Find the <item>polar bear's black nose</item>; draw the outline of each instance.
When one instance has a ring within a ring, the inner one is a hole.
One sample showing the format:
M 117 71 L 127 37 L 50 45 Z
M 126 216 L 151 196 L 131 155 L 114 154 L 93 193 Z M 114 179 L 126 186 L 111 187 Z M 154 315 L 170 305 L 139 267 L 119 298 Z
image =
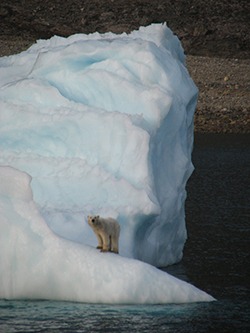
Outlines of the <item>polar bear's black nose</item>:
M 94 221 L 96 220 L 92 219 L 92 223 L 96 222 Z

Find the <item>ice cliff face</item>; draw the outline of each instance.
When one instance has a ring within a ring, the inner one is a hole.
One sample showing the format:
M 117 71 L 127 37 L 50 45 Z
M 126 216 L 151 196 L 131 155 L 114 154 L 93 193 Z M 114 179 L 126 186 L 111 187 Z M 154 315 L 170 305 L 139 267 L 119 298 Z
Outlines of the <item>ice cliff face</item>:
M 180 261 L 186 236 L 184 204 L 186 196 L 185 185 L 192 171 L 191 154 L 193 139 L 193 115 L 196 103 L 197 90 L 186 69 L 183 52 L 179 41 L 166 26 L 158 24 L 143 28 L 128 35 L 103 34 L 75 35 L 68 38 L 53 37 L 49 40 L 41 40 L 21 54 L 0 58 L 0 165 L 13 167 L 30 175 L 34 201 L 42 218 L 56 234 L 79 243 L 96 246 L 96 239 L 87 224 L 87 215 L 96 214 L 117 218 L 121 225 L 120 255 L 142 260 L 156 266 L 164 266 Z

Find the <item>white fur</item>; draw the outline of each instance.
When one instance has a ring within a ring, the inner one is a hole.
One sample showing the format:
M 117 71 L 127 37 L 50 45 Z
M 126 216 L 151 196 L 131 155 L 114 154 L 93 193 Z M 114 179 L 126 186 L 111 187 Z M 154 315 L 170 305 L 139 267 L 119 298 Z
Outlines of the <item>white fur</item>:
M 102 218 L 99 216 L 88 216 L 88 223 L 93 230 L 96 235 L 98 240 L 98 244 L 97 248 L 102 250 L 101 251 L 101 252 L 105 252 L 110 251 L 115 253 L 119 253 L 119 244 L 120 226 L 118 222 L 114 219 L 112 218 Z

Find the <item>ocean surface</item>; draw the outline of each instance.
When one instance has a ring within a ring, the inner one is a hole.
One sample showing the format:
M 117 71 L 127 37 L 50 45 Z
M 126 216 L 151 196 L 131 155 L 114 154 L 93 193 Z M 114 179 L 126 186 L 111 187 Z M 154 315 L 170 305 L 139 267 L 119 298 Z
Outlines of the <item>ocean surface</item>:
M 188 183 L 188 197 L 186 203 L 186 216 L 188 235 L 188 240 L 185 246 L 183 259 L 180 263 L 164 269 L 169 273 L 189 282 L 209 293 L 216 298 L 216 302 L 208 303 L 133 306 L 125 305 L 96 305 L 67 302 L 39 301 L 31 301 L 27 300 L 15 301 L 0 300 L 0 333 L 27 332 L 110 332 L 157 332 L 200 333 L 205 332 L 246 333 L 250 332 L 249 268 L 250 202 L 250 135 L 210 135 L 196 134 L 193 161 L 196 169 Z

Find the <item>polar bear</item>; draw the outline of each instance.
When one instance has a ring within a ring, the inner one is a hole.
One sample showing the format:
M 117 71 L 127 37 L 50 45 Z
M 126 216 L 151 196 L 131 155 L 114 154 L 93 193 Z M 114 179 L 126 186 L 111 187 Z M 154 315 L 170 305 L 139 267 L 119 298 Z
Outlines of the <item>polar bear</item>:
M 101 252 L 105 252 L 110 251 L 118 254 L 119 252 L 119 244 L 118 246 L 120 231 L 120 226 L 118 222 L 114 219 L 112 218 L 103 218 L 99 216 L 88 216 L 88 223 L 93 230 L 96 235 L 98 240 L 98 244 L 97 249 L 101 249 Z

